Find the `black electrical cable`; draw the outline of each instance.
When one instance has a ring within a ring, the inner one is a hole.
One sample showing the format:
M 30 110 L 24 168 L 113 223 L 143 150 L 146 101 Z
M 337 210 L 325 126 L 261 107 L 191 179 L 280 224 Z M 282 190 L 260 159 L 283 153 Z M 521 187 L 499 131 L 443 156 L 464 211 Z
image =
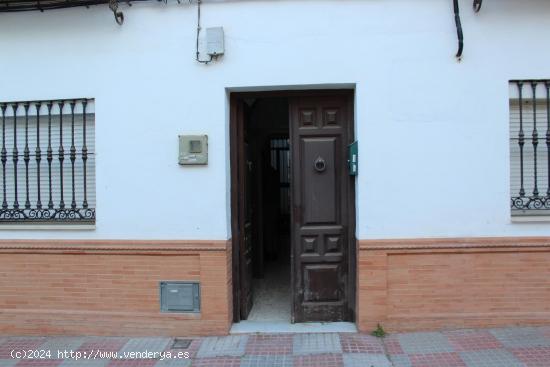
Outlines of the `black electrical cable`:
M 475 12 L 479 12 L 482 6 L 482 0 L 474 0 L 473 5 L 474 10 Z
M 458 0 L 453 0 L 454 9 L 455 23 L 457 31 L 458 43 L 458 48 L 457 52 L 456 57 L 460 60 L 462 56 L 464 44 L 463 36 L 463 32 L 460 17 Z
M 109 4 L 112 0 L 69 0 L 71 1 L 63 0 L 37 0 L 33 1 L 23 0 L 0 0 L 0 13 L 5 12 L 41 11 L 76 7 L 83 6 L 87 7 L 96 5 Z M 133 2 L 154 1 L 152 0 L 122 0 L 129 5 Z
M 109 3 L 109 7 L 113 12 L 115 19 L 115 20 L 118 25 L 122 25 L 124 21 L 124 15 L 121 10 L 120 12 L 118 9 L 118 0 L 110 0 Z
M 201 28 L 200 24 L 201 16 L 201 0 L 197 0 L 197 21 L 196 42 L 196 61 L 200 63 L 207 64 L 208 64 L 212 61 L 213 57 L 211 55 L 209 60 L 201 60 L 200 57 L 199 44 L 199 40 Z

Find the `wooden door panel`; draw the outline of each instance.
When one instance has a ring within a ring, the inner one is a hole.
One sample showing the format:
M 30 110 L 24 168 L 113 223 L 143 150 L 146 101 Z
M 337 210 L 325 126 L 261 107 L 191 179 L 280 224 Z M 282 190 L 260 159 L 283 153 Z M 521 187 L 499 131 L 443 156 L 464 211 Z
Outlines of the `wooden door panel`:
M 244 226 L 244 237 L 241 260 L 241 297 L 242 295 L 241 304 L 241 319 L 247 319 L 253 305 L 252 280 L 253 265 L 252 262 L 252 226 L 250 222 L 246 222 Z
M 304 267 L 304 283 L 305 287 L 304 294 L 304 302 L 337 302 L 341 300 L 340 289 L 340 284 L 338 283 L 340 276 L 339 264 L 318 264 L 310 265 L 306 264 Z
M 232 181 L 231 185 L 233 250 L 233 270 L 232 275 L 233 279 L 234 311 L 233 317 L 235 322 L 247 318 L 252 306 L 252 216 L 250 188 L 252 183 L 248 160 L 250 154 L 245 135 L 245 123 L 248 118 L 248 108 L 242 100 L 235 98 L 231 98 L 231 161 Z
M 302 167 L 303 181 L 302 186 L 303 214 L 303 224 L 306 225 L 336 223 L 338 215 L 337 210 L 337 192 L 338 186 L 336 177 L 337 173 L 335 167 L 335 156 L 337 141 L 336 137 L 313 137 L 301 139 L 300 143 L 301 155 L 302 159 L 300 163 Z
M 348 125 L 351 121 L 351 111 L 349 111 L 349 96 L 342 95 L 334 97 L 319 96 L 293 98 L 290 104 L 292 155 L 292 195 L 293 209 L 292 228 L 293 250 L 293 318 L 294 322 L 317 321 L 343 321 L 352 319 L 349 303 L 350 291 L 349 257 L 350 251 L 349 186 L 350 178 L 347 173 L 347 155 L 346 148 L 350 141 Z
M 318 261 L 321 257 L 327 261 L 340 261 L 343 255 L 344 251 L 345 238 L 344 227 L 339 225 L 333 226 L 310 226 L 309 228 L 305 228 L 300 232 L 301 240 L 300 253 L 302 262 L 307 262 L 311 260 Z
M 243 146 L 243 161 L 241 167 L 242 172 L 241 177 L 243 181 L 242 203 L 243 211 L 242 235 L 241 252 L 241 319 L 247 319 L 253 304 L 253 297 L 252 280 L 253 276 L 252 251 L 252 240 L 253 236 L 252 225 L 252 175 L 251 146 L 247 141 L 246 134 L 243 134 L 244 139 Z M 248 118 L 247 110 L 247 106 L 244 105 L 244 119 Z

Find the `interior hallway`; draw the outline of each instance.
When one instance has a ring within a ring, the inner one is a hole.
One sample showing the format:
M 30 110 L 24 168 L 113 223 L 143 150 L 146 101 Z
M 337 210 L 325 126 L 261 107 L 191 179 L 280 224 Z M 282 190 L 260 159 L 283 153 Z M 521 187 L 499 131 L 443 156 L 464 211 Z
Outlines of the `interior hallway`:
M 283 264 L 275 262 L 267 262 L 266 265 L 264 278 L 258 279 L 254 279 L 253 286 L 253 306 L 248 318 L 249 321 L 286 322 L 290 323 L 291 319 L 291 301 L 290 278 L 290 264 Z

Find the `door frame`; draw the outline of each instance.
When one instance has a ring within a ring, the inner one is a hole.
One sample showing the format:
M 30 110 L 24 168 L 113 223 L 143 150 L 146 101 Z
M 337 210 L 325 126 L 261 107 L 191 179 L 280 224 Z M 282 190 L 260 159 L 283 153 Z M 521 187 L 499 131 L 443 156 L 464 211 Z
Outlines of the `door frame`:
M 244 143 L 244 139 L 240 140 L 239 132 L 242 115 L 238 110 L 238 103 L 250 98 L 287 97 L 287 98 L 298 97 L 333 96 L 346 96 L 348 100 L 348 107 L 350 118 L 347 128 L 350 139 L 355 140 L 355 90 L 351 88 L 333 89 L 287 90 L 242 92 L 229 92 L 230 110 L 229 116 L 230 142 L 230 164 L 231 184 L 230 193 L 231 197 L 232 263 L 232 288 L 233 322 L 240 322 L 240 245 L 242 233 L 239 232 L 239 220 L 242 201 L 238 173 L 238 168 L 241 163 L 239 151 Z M 349 240 L 348 279 L 347 299 L 350 310 L 350 321 L 356 322 L 357 270 L 357 241 L 355 236 L 356 230 L 355 178 L 350 177 L 348 181 L 348 211 L 349 221 L 348 236 Z M 291 258 L 291 298 L 294 303 L 294 260 Z M 294 248 L 292 236 L 290 243 L 292 257 Z M 290 312 L 294 312 L 293 304 Z M 292 145 L 290 148 L 292 153 Z

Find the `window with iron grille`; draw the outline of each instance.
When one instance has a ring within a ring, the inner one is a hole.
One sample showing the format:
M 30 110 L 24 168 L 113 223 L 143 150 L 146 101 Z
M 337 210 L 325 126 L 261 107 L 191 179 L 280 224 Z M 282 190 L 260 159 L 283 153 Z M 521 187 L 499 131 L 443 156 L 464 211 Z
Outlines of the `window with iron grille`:
M 1 164 L 0 181 L 1 187 L 0 225 L 10 223 L 35 223 L 39 224 L 60 223 L 95 223 L 95 119 L 93 99 L 80 98 L 78 99 L 11 102 L 0 102 L 1 134 L 1 145 L 0 158 Z
M 510 144 L 511 178 L 511 203 L 512 215 L 550 215 L 550 80 L 516 80 L 510 82 Z

